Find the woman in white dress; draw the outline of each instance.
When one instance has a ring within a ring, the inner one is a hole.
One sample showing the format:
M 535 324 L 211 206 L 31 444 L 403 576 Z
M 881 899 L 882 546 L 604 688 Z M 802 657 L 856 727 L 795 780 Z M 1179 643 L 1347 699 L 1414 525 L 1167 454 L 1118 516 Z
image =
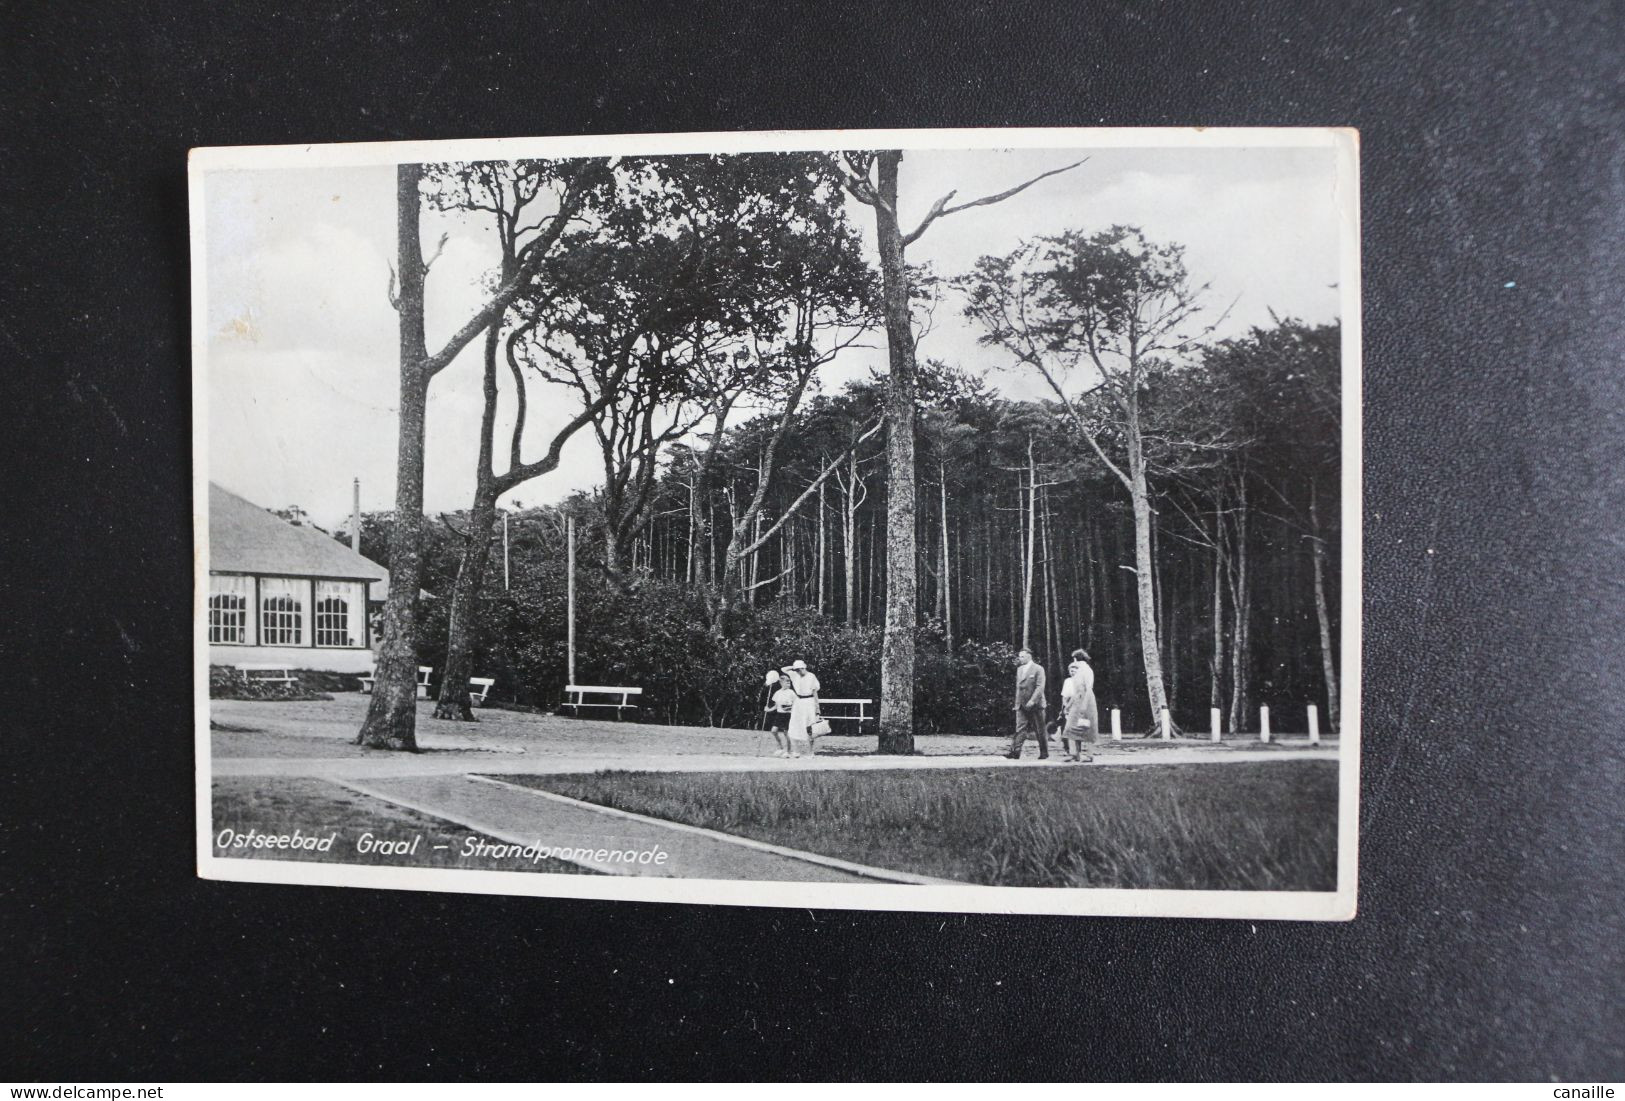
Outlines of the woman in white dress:
M 791 758 L 812 754 L 810 727 L 817 720 L 819 712 L 817 696 L 820 686 L 818 678 L 809 671 L 805 661 L 799 659 L 782 670 L 788 678 L 796 697 L 790 713 L 788 732 Z

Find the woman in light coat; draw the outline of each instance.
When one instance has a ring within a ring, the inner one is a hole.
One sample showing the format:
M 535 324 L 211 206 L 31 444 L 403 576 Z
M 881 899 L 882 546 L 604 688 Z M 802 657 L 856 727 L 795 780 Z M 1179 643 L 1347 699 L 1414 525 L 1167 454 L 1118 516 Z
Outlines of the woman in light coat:
M 1063 757 L 1076 762 L 1092 761 L 1091 749 L 1096 741 L 1099 722 L 1097 701 L 1094 692 L 1094 675 L 1087 652 L 1080 648 L 1073 651 L 1073 661 L 1069 669 L 1071 675 L 1063 689 L 1064 702 L 1062 727 L 1059 733 Z
M 805 661 L 799 659 L 782 670 L 789 679 L 796 698 L 790 713 L 788 732 L 791 758 L 813 753 L 810 728 L 819 716 L 817 694 L 820 688 L 820 683 L 815 675 L 809 671 Z

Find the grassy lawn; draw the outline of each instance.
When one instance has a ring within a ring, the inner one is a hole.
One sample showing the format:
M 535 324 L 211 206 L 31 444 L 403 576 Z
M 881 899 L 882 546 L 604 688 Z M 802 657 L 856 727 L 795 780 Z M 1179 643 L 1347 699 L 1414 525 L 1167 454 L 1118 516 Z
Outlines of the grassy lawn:
M 465 859 L 458 855 L 467 836 L 478 836 L 463 827 L 354 792 L 328 781 L 306 778 L 224 777 L 214 779 L 212 799 L 216 857 L 291 860 L 329 863 L 582 874 L 594 874 L 573 864 L 546 859 L 538 861 L 473 857 Z M 291 834 L 296 827 L 303 835 L 337 835 L 330 852 L 284 849 L 222 848 L 218 842 L 221 832 L 228 828 L 242 835 L 251 829 L 268 834 Z M 377 840 L 398 841 L 421 837 L 416 853 L 400 855 L 357 851 L 356 842 L 369 831 Z
M 1088 768 L 749 773 L 664 773 L 608 772 L 591 775 L 505 776 L 507 780 L 592 802 L 882 867 L 983 884 L 1016 886 L 1323 891 L 1335 889 L 1337 776 L 1335 761 Z
M 216 758 L 351 758 L 367 756 L 371 751 L 332 738 L 302 736 L 283 733 L 271 733 L 249 726 L 215 723 L 211 730 L 212 756 Z

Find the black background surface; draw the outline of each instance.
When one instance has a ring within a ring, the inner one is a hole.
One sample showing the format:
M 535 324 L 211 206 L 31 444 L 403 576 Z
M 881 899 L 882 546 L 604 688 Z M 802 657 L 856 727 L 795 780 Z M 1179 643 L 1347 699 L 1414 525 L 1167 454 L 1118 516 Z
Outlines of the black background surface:
M 5 4 L 0 11 L 0 366 L 7 397 L 3 671 L 0 1077 L 56 1081 L 228 1078 L 682 1077 L 1625 1078 L 1621 674 L 1625 664 L 1625 376 L 1622 372 L 1622 10 L 1617 4 L 823 4 L 814 23 L 779 5 L 459 4 Z M 1362 130 L 1366 375 L 1365 715 L 1360 918 L 1349 924 L 977 917 L 687 907 L 208 883 L 193 878 L 186 149 L 198 145 L 733 129 L 1078 125 L 1349 125 Z

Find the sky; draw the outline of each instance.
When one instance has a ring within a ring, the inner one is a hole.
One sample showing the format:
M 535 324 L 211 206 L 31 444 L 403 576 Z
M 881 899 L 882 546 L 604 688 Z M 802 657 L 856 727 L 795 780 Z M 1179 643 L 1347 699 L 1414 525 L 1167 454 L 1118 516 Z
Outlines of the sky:
M 395 170 L 387 167 L 211 170 L 205 183 L 206 377 L 209 479 L 265 507 L 301 506 L 323 527 L 341 526 L 350 509 L 352 478 L 360 478 L 363 510 L 388 510 L 394 502 L 398 380 L 396 316 L 388 301 L 389 265 L 395 249 Z M 962 200 L 1004 190 L 1030 177 L 1086 157 L 1087 161 L 1004 202 L 940 218 L 907 252 L 910 263 L 929 263 L 945 278 L 964 272 L 982 255 L 1008 253 L 1027 237 L 1122 224 L 1139 226 L 1152 241 L 1182 243 L 1193 282 L 1212 284 L 1206 298 L 1215 317 L 1231 309 L 1215 337 L 1240 335 L 1276 314 L 1315 323 L 1338 320 L 1340 299 L 1335 152 L 1330 148 L 1229 148 L 908 151 L 900 172 L 899 207 L 905 231 L 950 189 Z M 425 509 L 429 514 L 466 508 L 472 499 L 481 397 L 479 341 L 474 341 L 431 385 L 427 415 Z M 478 220 L 426 211 L 421 229 L 426 253 L 448 235 L 427 281 L 426 314 L 431 349 L 477 310 L 497 257 L 494 235 Z M 971 369 L 1012 397 L 1038 397 L 1042 383 L 979 341 L 951 294 L 938 309 L 918 354 Z M 508 494 L 502 503 L 546 504 L 602 482 L 600 461 L 589 431 L 566 447 L 559 469 Z M 537 455 L 572 413 L 571 392 L 533 382 L 525 458 Z M 884 337 L 879 335 L 830 363 L 820 381 L 826 393 L 885 364 Z M 852 202 L 848 211 L 875 259 L 872 212 Z M 499 440 L 510 408 L 499 403 Z

